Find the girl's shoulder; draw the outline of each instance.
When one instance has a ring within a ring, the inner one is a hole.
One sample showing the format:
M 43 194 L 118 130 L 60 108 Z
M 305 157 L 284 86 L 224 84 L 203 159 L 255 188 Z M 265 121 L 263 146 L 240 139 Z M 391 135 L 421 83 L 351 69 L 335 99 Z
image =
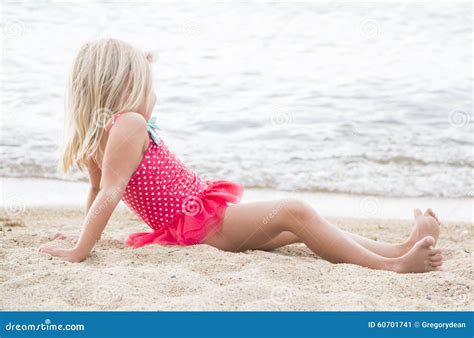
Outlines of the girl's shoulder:
M 123 150 L 129 145 L 135 143 L 142 145 L 142 150 L 146 150 L 150 142 L 149 139 L 147 129 L 147 122 L 142 114 L 134 112 L 128 112 L 124 113 L 118 113 L 112 116 L 106 127 L 109 132 L 106 138 L 106 145 L 104 148 L 104 152 L 109 143 L 114 150 L 120 148 Z M 113 132 L 111 131 L 113 126 Z
M 124 143 L 123 140 L 138 139 L 137 142 L 144 141 L 144 148 L 145 150 L 149 143 L 147 135 L 147 126 L 145 118 L 141 114 L 134 112 L 120 112 L 111 116 L 104 128 L 107 132 L 107 133 L 103 135 L 100 141 L 100 149 L 93 155 L 88 158 L 88 169 L 94 171 L 96 167 L 100 171 L 102 168 L 102 162 L 107 144 L 111 142 L 114 149 Z M 110 129 L 116 124 L 119 126 L 114 128 L 114 134 L 111 141 L 111 137 Z
M 124 126 L 120 128 L 125 128 L 129 129 L 134 128 L 139 128 L 145 126 L 145 129 L 147 123 L 144 117 L 140 114 L 136 112 L 119 112 L 111 116 L 104 129 L 109 132 L 113 126 L 118 122 L 116 121 L 121 121 L 120 124 Z

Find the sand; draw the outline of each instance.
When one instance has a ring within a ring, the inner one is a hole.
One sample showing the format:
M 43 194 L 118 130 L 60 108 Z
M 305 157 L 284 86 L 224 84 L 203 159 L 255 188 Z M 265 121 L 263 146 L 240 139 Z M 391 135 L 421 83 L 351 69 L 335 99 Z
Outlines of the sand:
M 10 210 L 1 214 L 0 245 L 0 309 L 5 310 L 263 310 L 298 310 L 309 311 L 334 310 L 472 310 L 473 272 L 472 268 L 473 224 L 463 223 L 444 223 L 439 246 L 445 249 L 444 271 L 421 274 L 400 274 L 384 271 L 378 271 L 347 264 L 332 264 L 318 258 L 302 244 L 296 244 L 270 252 L 252 251 L 241 253 L 227 253 L 205 245 L 182 247 L 152 245 L 141 249 L 130 249 L 122 243 L 129 233 L 146 229 L 145 225 L 126 209 L 120 209 L 115 212 L 102 239 L 88 259 L 81 264 L 73 264 L 38 253 L 38 247 L 58 231 L 78 235 L 84 212 L 77 208 L 28 208 L 24 210 Z M 332 219 L 343 228 L 379 240 L 393 242 L 400 241 L 408 235 L 412 226 L 411 222 L 391 220 Z M 63 241 L 56 241 L 58 245 L 69 246 Z

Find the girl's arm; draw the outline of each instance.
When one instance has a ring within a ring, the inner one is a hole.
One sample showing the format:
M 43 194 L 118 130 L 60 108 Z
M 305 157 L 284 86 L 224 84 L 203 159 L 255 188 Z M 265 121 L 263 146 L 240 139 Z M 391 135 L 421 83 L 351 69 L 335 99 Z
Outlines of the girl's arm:
M 87 164 L 87 168 L 89 173 L 89 180 L 90 184 L 86 202 L 85 214 L 87 215 L 91 206 L 95 200 L 95 199 L 100 191 L 101 170 L 97 164 L 94 160 L 90 159 Z M 56 239 L 65 240 L 75 244 L 79 237 L 74 235 L 75 236 L 66 235 L 61 233 L 57 233 L 52 239 L 52 240 Z
M 137 113 L 127 113 L 117 120 L 110 132 L 105 151 L 102 168 L 102 177 L 100 186 L 100 190 L 89 209 L 78 241 L 74 248 L 70 249 L 63 249 L 47 247 L 42 247 L 40 251 L 65 259 L 72 262 L 79 262 L 84 260 L 89 254 L 97 241 L 100 237 L 112 213 L 119 202 L 131 176 L 138 166 L 142 158 L 144 149 L 146 149 L 148 141 L 147 133 L 146 122 L 143 116 Z
M 91 159 L 88 163 L 89 180 L 90 184 L 88 195 L 86 203 L 86 214 L 87 214 L 89 210 L 100 190 L 101 174 L 101 170 L 95 161 Z

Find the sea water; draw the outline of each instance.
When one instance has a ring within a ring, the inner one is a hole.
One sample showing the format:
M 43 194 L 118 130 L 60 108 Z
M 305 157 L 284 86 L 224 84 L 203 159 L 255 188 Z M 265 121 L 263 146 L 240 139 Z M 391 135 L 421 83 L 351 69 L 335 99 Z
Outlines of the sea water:
M 158 101 L 153 113 L 157 117 L 161 137 L 181 159 L 205 179 L 231 179 L 248 187 L 295 192 L 335 192 L 358 196 L 468 198 L 473 196 L 474 150 L 472 108 L 472 26 L 473 18 L 471 2 L 273 2 L 217 2 L 87 1 L 81 2 L 43 0 L 30 2 L 3 1 L 2 18 L 3 42 L 1 105 L 3 110 L 0 145 L 2 156 L 0 175 L 4 177 L 86 180 L 86 175 L 76 171 L 68 178 L 55 172 L 63 137 L 64 96 L 71 65 L 81 43 L 103 37 L 121 38 L 155 54 L 153 77 Z

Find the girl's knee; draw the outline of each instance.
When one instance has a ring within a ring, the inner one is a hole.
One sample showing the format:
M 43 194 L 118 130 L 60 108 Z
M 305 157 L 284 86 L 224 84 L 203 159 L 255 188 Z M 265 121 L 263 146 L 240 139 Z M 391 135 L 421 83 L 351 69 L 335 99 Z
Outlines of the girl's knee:
M 305 226 L 311 220 L 318 216 L 315 210 L 307 203 L 301 200 L 297 199 L 289 199 L 285 201 L 285 209 L 291 221 L 292 219 L 296 225 L 301 226 Z

